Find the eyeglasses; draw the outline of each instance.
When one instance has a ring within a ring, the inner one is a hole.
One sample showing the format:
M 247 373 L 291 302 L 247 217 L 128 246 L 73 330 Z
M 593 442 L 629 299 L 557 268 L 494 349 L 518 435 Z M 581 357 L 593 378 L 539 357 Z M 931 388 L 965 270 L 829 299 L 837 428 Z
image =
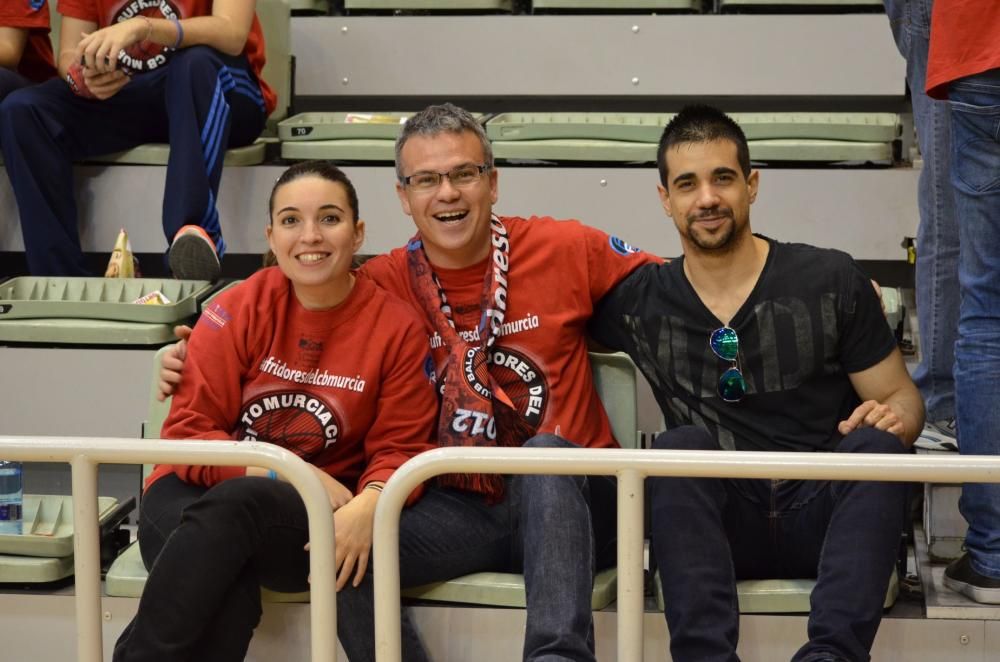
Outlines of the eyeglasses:
M 739 345 L 738 337 L 734 329 L 725 326 L 712 332 L 709 341 L 710 347 L 715 355 L 721 359 L 732 362 L 731 367 L 724 372 L 719 380 L 717 391 L 722 400 L 729 402 L 737 402 L 746 394 L 746 383 L 738 365 Z
M 445 173 L 425 171 L 398 179 L 405 186 L 414 191 L 430 191 L 438 188 L 444 178 L 448 179 L 452 186 L 461 188 L 470 186 L 478 182 L 481 176 L 490 170 L 490 166 L 485 164 L 469 164 L 459 166 Z

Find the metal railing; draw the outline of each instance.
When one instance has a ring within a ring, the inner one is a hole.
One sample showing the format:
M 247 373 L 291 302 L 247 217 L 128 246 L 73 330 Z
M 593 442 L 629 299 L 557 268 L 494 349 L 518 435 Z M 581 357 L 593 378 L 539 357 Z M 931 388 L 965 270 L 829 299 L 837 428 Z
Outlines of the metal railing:
M 840 480 L 870 480 L 908 482 L 1000 482 L 1000 457 L 969 456 L 937 457 L 922 455 L 714 451 L 670 451 L 607 449 L 468 448 L 442 448 L 426 452 L 404 463 L 386 483 L 377 506 L 373 542 L 376 640 L 376 659 L 380 662 L 400 661 L 399 520 L 405 499 L 417 485 L 437 475 L 447 473 L 485 473 L 575 475 L 616 475 L 618 480 L 618 514 L 617 659 L 621 662 L 639 662 L 642 658 L 643 636 L 643 524 L 644 478 L 650 476 Z
M 256 466 L 274 470 L 289 482 L 302 496 L 307 511 L 310 541 L 311 639 L 312 660 L 327 662 L 336 659 L 336 601 L 334 559 L 333 516 L 325 490 L 307 463 L 292 453 L 274 445 L 250 442 L 151 440 L 81 437 L 52 437 L 0 436 L 0 458 L 25 462 L 68 462 L 71 466 L 74 526 L 74 555 L 77 657 L 80 662 L 102 662 L 102 652 L 100 563 L 97 500 L 97 464 L 167 463 L 230 466 Z

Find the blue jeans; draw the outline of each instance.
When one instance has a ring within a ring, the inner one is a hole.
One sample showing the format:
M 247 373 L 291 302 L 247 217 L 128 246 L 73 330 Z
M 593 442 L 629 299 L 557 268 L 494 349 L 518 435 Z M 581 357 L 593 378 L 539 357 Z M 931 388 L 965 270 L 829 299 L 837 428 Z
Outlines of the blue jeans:
M 527 475 L 508 479 L 504 501 L 490 506 L 478 495 L 451 489 L 431 487 L 415 505 L 403 511 L 400 522 L 400 579 L 404 588 L 485 571 L 523 572 L 526 580 L 527 618 L 523 658 L 534 662 L 595 661 L 591 601 L 594 569 L 614 565 L 616 550 L 616 485 L 611 477 Z M 374 658 L 373 598 L 370 569 L 359 590 L 338 594 L 338 630 L 341 642 L 351 662 L 372 662 Z M 402 655 L 407 662 L 421 662 L 428 658 L 404 610 L 402 625 Z M 572 443 L 553 435 L 538 435 L 524 444 L 531 447 L 575 447 Z
M 31 85 L 31 81 L 15 71 L 0 67 L 0 101 L 2 101 L 7 95 L 16 90 Z
M 739 619 L 735 580 L 769 578 L 819 578 L 810 598 L 809 640 L 792 658 L 797 662 L 833 658 L 857 662 L 866 662 L 881 619 L 882 607 L 904 527 L 907 486 L 901 483 L 828 481 L 790 481 L 671 478 L 650 479 L 653 553 L 660 569 L 672 659 L 676 662 L 736 662 Z M 905 453 L 905 448 L 895 436 L 870 428 L 862 428 L 845 437 L 835 451 L 849 453 Z M 703 429 L 687 426 L 668 431 L 655 439 L 655 449 L 720 450 L 718 443 Z
M 907 63 L 907 76 L 917 134 L 923 159 L 918 191 L 920 221 L 917 234 L 916 305 L 920 339 L 921 361 L 912 376 L 925 401 L 928 421 L 952 419 L 955 415 L 954 356 L 959 314 L 958 279 L 959 235 L 950 178 L 950 122 L 948 102 L 932 99 L 924 93 L 932 0 L 883 0 L 896 44 Z
M 952 133 L 952 177 L 958 214 L 961 249 L 959 269 L 961 304 L 955 371 L 960 450 L 963 454 L 1000 455 L 1000 304 L 1000 68 L 952 81 L 949 87 Z M 963 489 L 960 508 L 969 525 L 966 543 L 975 571 L 1000 579 L 1000 484 L 966 484 Z

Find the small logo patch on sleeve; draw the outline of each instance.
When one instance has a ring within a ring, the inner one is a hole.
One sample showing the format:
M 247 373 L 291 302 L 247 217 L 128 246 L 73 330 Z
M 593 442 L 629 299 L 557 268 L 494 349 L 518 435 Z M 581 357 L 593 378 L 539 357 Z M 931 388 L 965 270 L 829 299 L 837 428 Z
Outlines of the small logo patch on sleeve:
M 202 318 L 207 324 L 221 330 L 231 319 L 231 314 L 227 311 L 218 303 L 212 303 L 209 307 L 204 310 L 202 314 Z
M 615 236 L 610 236 L 609 241 L 611 248 L 617 253 L 623 256 L 639 252 L 640 249 L 632 246 L 623 240 Z

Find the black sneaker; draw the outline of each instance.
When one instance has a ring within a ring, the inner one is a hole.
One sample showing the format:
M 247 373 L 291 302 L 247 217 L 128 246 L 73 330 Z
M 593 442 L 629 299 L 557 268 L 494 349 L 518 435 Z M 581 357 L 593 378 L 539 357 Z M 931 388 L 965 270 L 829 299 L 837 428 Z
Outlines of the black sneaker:
M 168 256 L 169 264 L 174 277 L 178 279 L 187 280 L 215 281 L 220 277 L 221 267 L 214 243 L 202 227 L 191 225 L 185 225 L 179 230 L 173 239 Z
M 944 572 L 944 584 L 949 588 L 979 603 L 992 604 L 1000 604 L 1000 579 L 995 579 L 981 574 L 972 567 L 969 555 L 967 552 L 947 566 Z

